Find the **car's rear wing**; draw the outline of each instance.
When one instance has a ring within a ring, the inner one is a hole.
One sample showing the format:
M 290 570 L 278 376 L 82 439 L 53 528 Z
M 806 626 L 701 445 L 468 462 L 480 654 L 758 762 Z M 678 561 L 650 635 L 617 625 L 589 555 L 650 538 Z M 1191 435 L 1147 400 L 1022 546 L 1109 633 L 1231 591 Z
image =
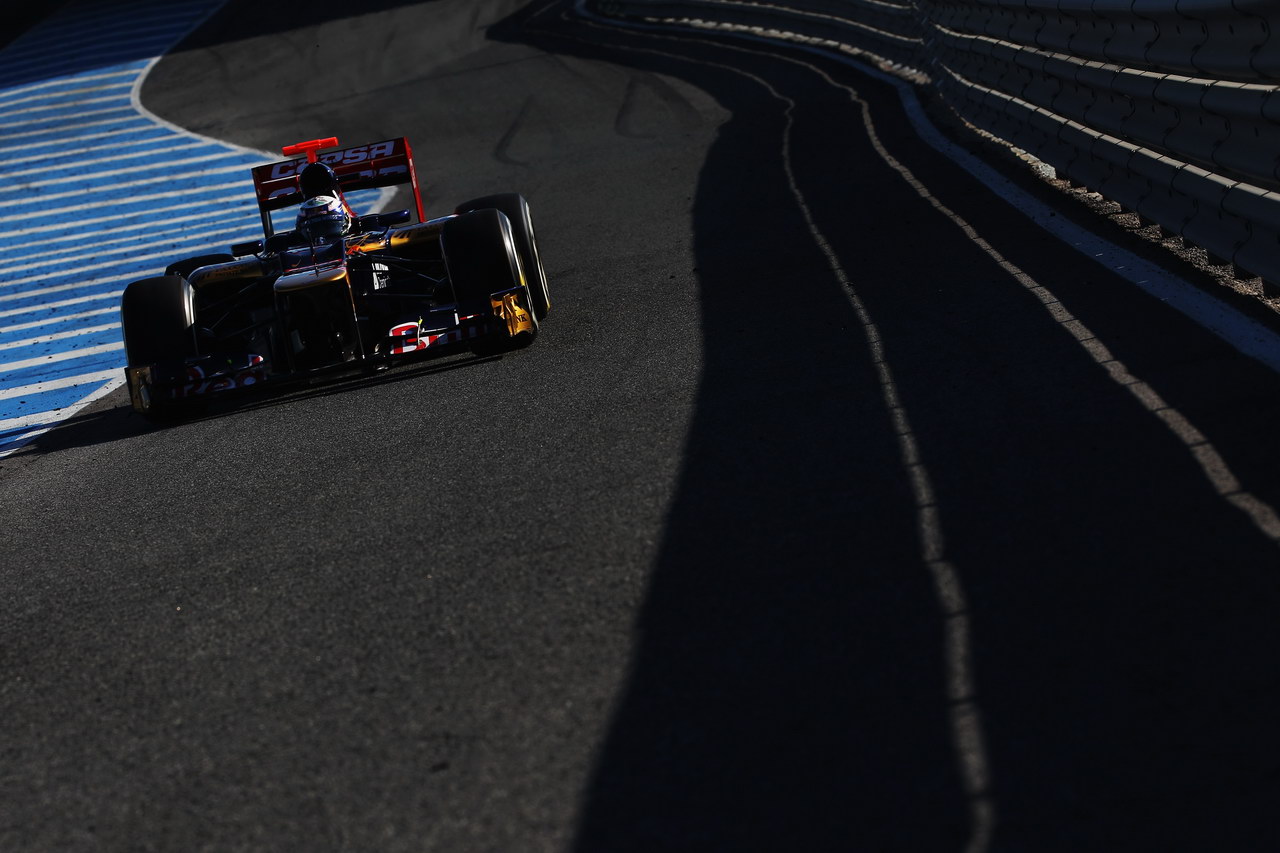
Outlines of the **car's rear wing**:
M 407 138 L 402 137 L 372 144 L 330 151 L 322 150 L 339 145 L 336 138 L 314 140 L 283 147 L 282 152 L 287 155 L 305 153 L 306 157 L 281 161 L 252 168 L 252 176 L 265 234 L 269 237 L 273 234 L 270 212 L 299 204 L 303 201 L 298 179 L 299 172 L 310 162 L 323 162 L 332 169 L 343 192 L 410 184 L 419 221 L 426 221 L 411 150 Z

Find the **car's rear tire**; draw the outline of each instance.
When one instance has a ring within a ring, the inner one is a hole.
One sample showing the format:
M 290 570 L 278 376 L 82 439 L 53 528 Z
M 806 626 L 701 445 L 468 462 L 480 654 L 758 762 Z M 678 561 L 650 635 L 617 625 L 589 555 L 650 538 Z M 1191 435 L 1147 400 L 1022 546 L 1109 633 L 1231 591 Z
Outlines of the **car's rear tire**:
M 175 262 L 167 267 L 165 271 L 165 276 L 181 276 L 187 279 L 194 270 L 207 265 L 231 262 L 237 260 L 233 255 L 222 253 L 211 254 L 196 256 Z
M 458 206 L 456 212 L 460 214 L 483 209 L 496 209 L 505 214 L 510 222 L 512 232 L 529 288 L 534 316 L 540 321 L 549 314 L 550 302 L 547 278 L 541 261 L 528 204 L 525 198 L 517 193 L 504 193 L 474 199 Z
M 491 293 L 521 286 L 520 264 L 509 220 L 498 209 L 488 208 L 463 214 L 445 223 L 441 236 L 441 246 L 460 314 L 492 316 Z M 520 348 L 531 344 L 537 331 L 535 318 L 535 330 L 510 337 L 495 335 L 472 346 L 477 353 L 488 354 Z

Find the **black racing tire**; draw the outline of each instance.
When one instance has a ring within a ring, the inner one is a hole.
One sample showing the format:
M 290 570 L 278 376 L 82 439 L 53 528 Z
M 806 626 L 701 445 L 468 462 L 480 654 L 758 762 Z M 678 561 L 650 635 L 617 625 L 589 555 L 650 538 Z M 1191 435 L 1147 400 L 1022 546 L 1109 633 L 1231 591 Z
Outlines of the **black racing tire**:
M 172 275 L 135 281 L 126 287 L 121 300 L 121 321 L 128 366 L 133 367 L 184 359 L 197 354 L 195 331 L 194 293 L 190 285 L 182 276 Z
M 461 314 L 492 315 L 491 294 L 496 291 L 507 290 L 521 285 L 520 266 L 509 219 L 497 209 L 490 208 L 465 213 L 445 223 L 441 235 L 441 246 L 449 276 Z M 536 330 L 507 338 L 490 339 L 478 342 L 472 348 L 479 354 L 489 354 L 520 348 L 531 344 L 536 334 Z
M 456 212 L 460 214 L 481 209 L 496 209 L 505 214 L 510 222 L 517 249 L 530 293 L 534 315 L 539 322 L 549 314 L 550 302 L 547 278 L 541 260 L 528 204 L 525 198 L 517 193 L 506 193 L 477 198 L 459 205 Z
M 174 275 L 140 280 L 127 285 L 121 303 L 121 321 L 128 367 L 138 367 L 160 363 L 180 361 L 198 353 L 195 325 L 194 292 L 184 277 Z M 152 399 L 144 415 L 155 422 L 165 422 L 186 417 L 195 412 L 198 407 L 184 401 Z
M 211 254 L 196 256 L 172 263 L 165 270 L 164 276 L 181 276 L 185 278 L 189 277 L 193 271 L 203 266 L 229 262 L 236 260 L 233 255 L 222 253 Z

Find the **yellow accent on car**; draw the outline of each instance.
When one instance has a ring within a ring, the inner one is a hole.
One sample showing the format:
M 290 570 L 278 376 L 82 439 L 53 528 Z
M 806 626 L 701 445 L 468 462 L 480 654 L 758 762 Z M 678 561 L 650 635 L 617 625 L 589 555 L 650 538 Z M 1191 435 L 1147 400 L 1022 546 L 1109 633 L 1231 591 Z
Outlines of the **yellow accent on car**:
M 150 387 L 151 383 L 151 366 L 126 367 L 126 383 L 129 390 L 132 409 L 141 414 L 145 414 L 150 411 L 151 405 Z
M 508 336 L 513 337 L 523 332 L 533 333 L 536 328 L 530 312 L 527 307 L 521 304 L 524 298 L 523 294 L 527 292 L 522 288 L 491 298 L 492 306 L 495 316 L 506 322 Z

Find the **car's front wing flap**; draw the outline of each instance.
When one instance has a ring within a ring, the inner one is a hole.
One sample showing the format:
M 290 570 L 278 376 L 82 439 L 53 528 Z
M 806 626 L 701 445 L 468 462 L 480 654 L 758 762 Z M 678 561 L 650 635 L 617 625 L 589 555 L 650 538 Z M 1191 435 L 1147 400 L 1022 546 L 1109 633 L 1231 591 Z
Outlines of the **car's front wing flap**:
M 152 411 L 156 405 L 239 388 L 246 388 L 267 381 L 268 367 L 265 357 L 249 353 L 229 355 L 208 355 L 195 359 L 126 368 L 126 378 L 133 408 L 142 413 Z
M 248 388 L 268 382 L 294 379 L 304 374 L 276 374 L 266 357 L 252 353 L 205 355 L 180 361 L 125 368 L 133 409 L 143 413 L 154 411 L 157 406 L 192 400 L 227 391 Z M 521 287 L 492 294 L 491 317 L 477 314 L 457 317 L 457 325 L 435 329 L 425 329 L 422 318 L 393 326 L 374 351 L 374 357 L 404 357 L 433 350 L 440 351 L 495 335 L 511 337 L 537 330 L 529 309 L 527 290 Z

